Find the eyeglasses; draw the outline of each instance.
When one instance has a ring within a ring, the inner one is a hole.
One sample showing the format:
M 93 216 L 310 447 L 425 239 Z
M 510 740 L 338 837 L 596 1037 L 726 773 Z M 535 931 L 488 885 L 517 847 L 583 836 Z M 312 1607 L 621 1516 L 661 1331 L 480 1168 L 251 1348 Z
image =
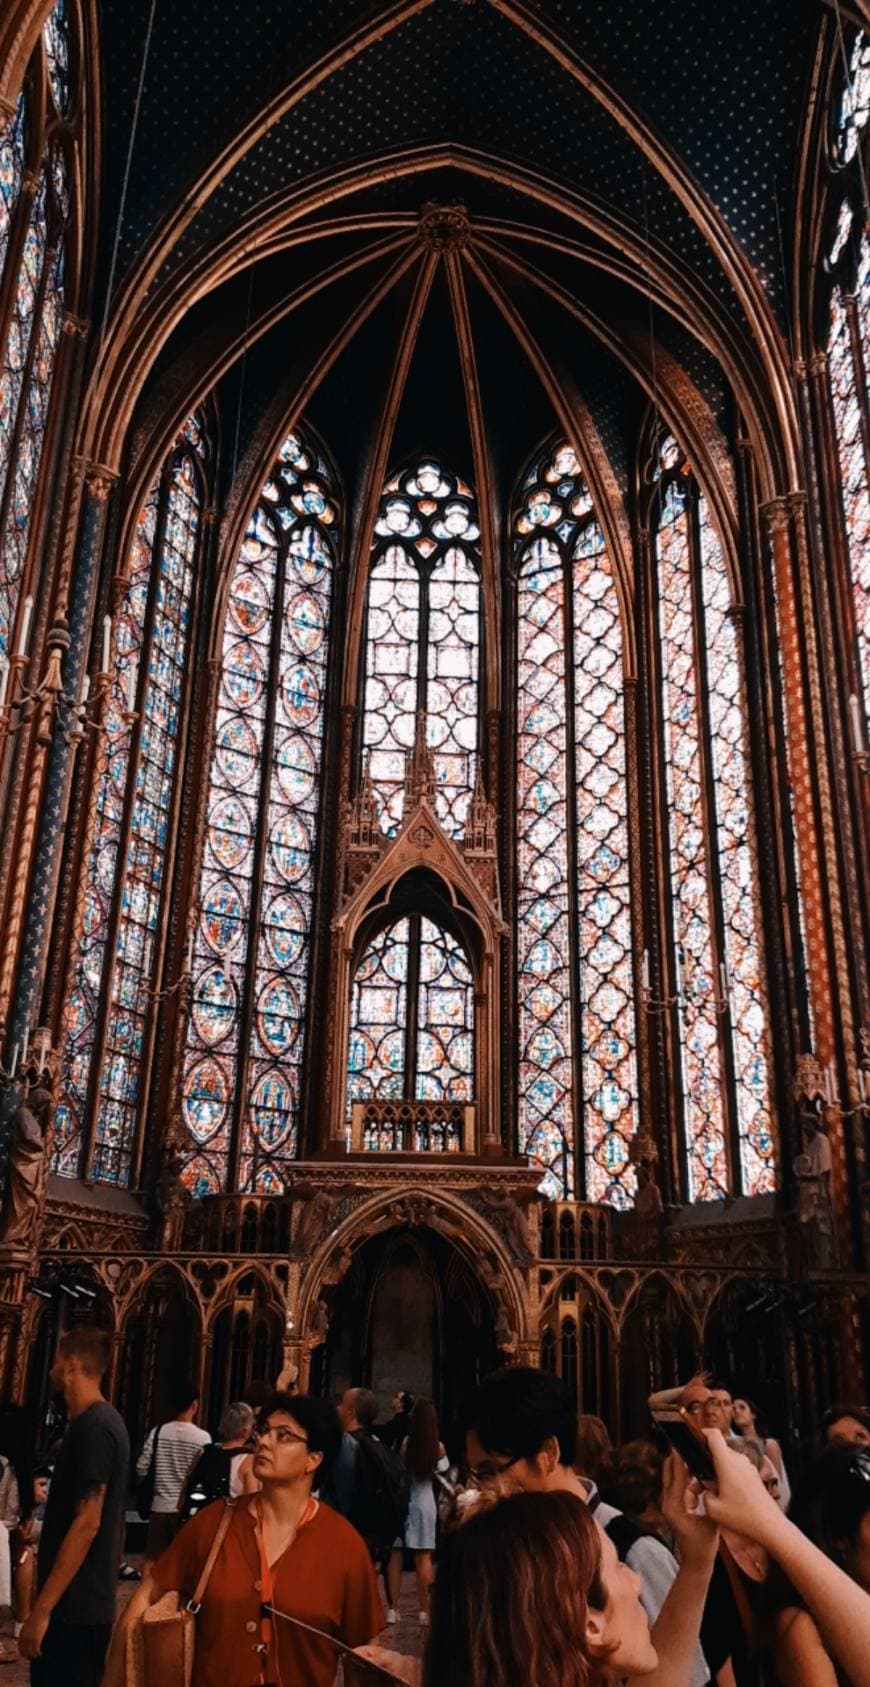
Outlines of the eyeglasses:
M 254 1440 L 263 1440 L 273 1436 L 278 1445 L 286 1445 L 296 1442 L 307 1446 L 307 1437 L 299 1434 L 284 1426 L 275 1426 L 265 1423 L 257 1426 L 254 1431 Z
M 495 1480 L 508 1471 L 526 1455 L 518 1454 L 497 1466 L 487 1462 L 476 1468 L 469 1467 L 468 1474 L 470 1481 L 477 1484 Z

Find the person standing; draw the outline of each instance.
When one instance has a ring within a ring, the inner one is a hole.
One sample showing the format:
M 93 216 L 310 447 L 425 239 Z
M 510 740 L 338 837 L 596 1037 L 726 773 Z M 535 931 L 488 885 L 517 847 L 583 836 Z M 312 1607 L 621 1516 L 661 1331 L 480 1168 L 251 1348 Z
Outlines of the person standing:
M 437 1508 L 434 1489 L 436 1473 L 447 1471 L 449 1462 L 439 1436 L 438 1420 L 433 1402 L 421 1398 L 416 1401 L 410 1415 L 408 1434 L 401 1448 L 401 1455 L 410 1476 L 410 1488 L 407 1519 L 404 1531 L 404 1547 L 413 1553 L 417 1584 L 419 1622 L 425 1626 L 429 1621 L 430 1590 L 433 1578 L 433 1555 L 436 1546 L 437 1526 Z M 386 1578 L 389 1598 L 388 1622 L 396 1622 L 402 1563 L 401 1547 L 392 1552 Z
M 288 1687 L 334 1687 L 337 1659 L 330 1637 L 354 1648 L 372 1640 L 383 1626 L 383 1612 L 369 1555 L 356 1530 L 313 1493 L 340 1448 L 341 1431 L 333 1404 L 303 1395 L 275 1394 L 257 1425 L 253 1466 L 261 1491 L 231 1503 L 214 1502 L 186 1523 L 142 1583 L 118 1623 L 107 1660 L 103 1687 L 123 1687 L 126 1638 L 130 1629 L 166 1591 L 191 1598 L 222 1522 L 227 1528 L 197 1613 L 193 1687 L 246 1687 L 255 1682 L 282 1682 Z M 270 1606 L 298 1621 L 283 1621 L 264 1607 Z
M 62 1336 L 51 1376 L 52 1386 L 64 1395 L 70 1421 L 52 1476 L 39 1544 L 36 1599 L 18 1637 L 20 1655 L 31 1660 L 31 1687 L 99 1687 L 115 1613 L 117 1579 L 123 1541 L 129 1460 L 129 1440 L 122 1418 L 103 1396 L 101 1382 L 109 1361 L 109 1338 L 96 1327 L 81 1326 Z
M 235 1499 L 242 1494 L 256 1491 L 257 1484 L 251 1473 L 253 1458 L 251 1440 L 255 1419 L 254 1410 L 246 1402 L 232 1402 L 224 1411 L 218 1430 L 217 1441 L 206 1446 L 195 1460 L 187 1479 L 180 1509 L 181 1520 L 186 1522 L 207 1504 L 221 1498 Z
M 191 1383 L 182 1387 L 177 1394 L 175 1416 L 168 1422 L 154 1427 L 147 1436 L 136 1466 L 136 1475 L 141 1482 L 146 1478 L 156 1446 L 153 1496 L 145 1548 L 144 1575 L 174 1537 L 179 1525 L 179 1509 L 189 1475 L 203 1448 L 211 1442 L 211 1436 L 194 1422 L 199 1408 L 198 1388 Z
M 390 1404 L 393 1415 L 384 1425 L 376 1424 L 374 1432 L 380 1441 L 394 1451 L 399 1451 L 409 1432 L 410 1419 L 415 1397 L 410 1391 L 403 1390 L 392 1395 Z

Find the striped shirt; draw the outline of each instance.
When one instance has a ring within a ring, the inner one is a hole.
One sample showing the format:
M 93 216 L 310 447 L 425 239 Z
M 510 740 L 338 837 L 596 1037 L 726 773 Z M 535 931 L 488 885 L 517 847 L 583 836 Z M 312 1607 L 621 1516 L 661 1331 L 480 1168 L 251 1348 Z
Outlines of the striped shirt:
M 173 1513 L 178 1509 L 187 1476 L 204 1446 L 210 1443 L 212 1437 L 204 1430 L 191 1422 L 172 1420 L 152 1429 L 147 1436 L 136 1466 L 137 1477 L 142 1481 L 148 1473 L 156 1432 L 159 1427 L 152 1512 L 162 1514 Z

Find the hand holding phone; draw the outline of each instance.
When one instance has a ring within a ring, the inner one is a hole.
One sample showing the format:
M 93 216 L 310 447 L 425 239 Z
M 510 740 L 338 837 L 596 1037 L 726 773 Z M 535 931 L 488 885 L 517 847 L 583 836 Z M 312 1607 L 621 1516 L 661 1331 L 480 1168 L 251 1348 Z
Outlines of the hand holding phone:
M 652 1415 L 655 1424 L 682 1459 L 694 1477 L 706 1484 L 714 1484 L 716 1480 L 716 1471 L 706 1440 L 700 1428 L 696 1427 L 691 1417 L 681 1407 L 671 1406 L 653 1410 Z

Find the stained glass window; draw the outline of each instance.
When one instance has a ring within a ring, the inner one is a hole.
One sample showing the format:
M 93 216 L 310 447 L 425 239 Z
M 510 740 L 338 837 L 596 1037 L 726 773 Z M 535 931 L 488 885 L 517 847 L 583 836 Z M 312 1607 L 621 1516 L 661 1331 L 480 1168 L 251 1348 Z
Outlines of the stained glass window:
M 518 609 L 518 968 L 520 1059 L 520 1146 L 542 1170 L 542 1188 L 552 1196 L 576 1196 L 575 1143 L 582 1163 L 582 1187 L 588 1198 L 626 1207 L 636 1188 L 627 1148 L 637 1124 L 621 617 L 611 566 L 575 454 L 564 445 L 537 465 L 527 479 L 516 529 L 519 550 Z
M 69 173 L 66 154 L 49 120 L 46 126 L 45 151 L 32 197 L 21 191 L 29 135 L 41 131 L 44 116 L 37 107 L 36 81 L 21 97 L 10 124 L 0 134 L 0 276 L 10 251 L 19 249 L 16 235 L 23 236 L 18 271 L 12 283 L 12 306 L 4 344 L 0 342 L 0 654 L 6 655 L 15 644 L 15 624 L 24 575 L 56 357 L 60 340 L 65 278 L 65 235 L 70 213 Z M 48 40 L 67 41 L 65 18 L 52 14 L 43 33 L 56 97 L 61 108 L 67 104 L 69 85 L 68 51 L 52 60 Z
M 285 441 L 248 526 L 230 585 L 209 783 L 206 838 L 196 910 L 192 1005 L 184 1063 L 182 1109 L 190 1140 L 185 1178 L 199 1196 L 234 1185 L 246 1191 L 273 1192 L 284 1188 L 284 1167 L 298 1152 L 299 1107 L 309 966 L 337 508 L 326 465 L 311 445 L 295 434 Z
M 167 847 L 172 817 L 183 684 L 189 641 L 190 606 L 202 508 L 202 467 L 187 441 L 201 439 L 200 423 L 194 420 L 146 497 L 135 529 L 128 565 L 128 583 L 116 617 L 111 678 L 97 774 L 94 828 L 86 861 L 87 887 L 83 927 L 68 1004 L 59 1107 L 55 1127 L 55 1169 L 75 1176 L 80 1165 L 85 1120 L 90 1106 L 95 1112 L 92 1159 L 87 1174 L 99 1182 L 127 1185 L 135 1140 L 141 1070 L 148 1048 Z M 104 1015 L 103 1040 L 98 1031 Z
M 730 611 L 729 581 L 720 542 L 674 440 L 667 439 L 660 450 L 656 540 L 659 649 L 671 891 L 688 1190 L 691 1201 L 720 1199 L 737 1186 L 746 1194 L 759 1194 L 775 1187 L 775 1164 L 770 1115 L 766 1019 L 745 737 L 745 704 L 738 632 Z M 740 1151 L 740 1168 L 730 1168 L 727 1144 L 730 1092 L 734 1095 Z
M 840 486 L 854 605 L 857 657 L 863 693 L 863 743 L 870 725 L 870 488 L 870 455 L 865 437 L 862 404 L 865 400 L 870 339 L 870 238 L 861 225 L 861 215 L 847 200 L 843 201 L 828 259 L 835 276 L 831 297 L 828 344 L 830 385 L 840 474 Z
M 478 731 L 479 629 L 480 596 L 477 515 L 472 490 L 429 458 L 387 483 L 377 517 L 368 596 L 363 741 L 384 832 L 392 837 L 401 827 L 406 759 L 413 750 L 417 717 L 424 717 L 427 741 L 433 753 L 437 786 L 436 809 L 448 833 L 461 836 L 473 790 Z
M 352 991 L 348 1073 L 348 1111 L 357 1100 L 392 1099 L 471 1102 L 473 1098 L 474 1049 L 473 978 L 465 949 L 452 934 L 421 914 L 411 914 L 379 932 L 367 946 L 356 970 Z
M 835 148 L 837 159 L 841 164 L 849 163 L 857 152 L 861 133 L 870 115 L 870 37 L 860 30 L 855 37 L 848 60 L 848 73 L 844 77 L 843 89 L 837 114 Z

